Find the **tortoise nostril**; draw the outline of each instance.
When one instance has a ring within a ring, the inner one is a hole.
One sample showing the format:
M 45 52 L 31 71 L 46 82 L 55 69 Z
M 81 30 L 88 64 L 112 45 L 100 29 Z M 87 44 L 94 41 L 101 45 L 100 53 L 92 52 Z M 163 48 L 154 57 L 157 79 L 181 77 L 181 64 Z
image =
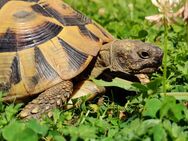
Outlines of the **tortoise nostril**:
M 141 51 L 143 52 L 139 53 L 139 56 L 143 59 L 148 59 L 149 57 L 149 53 L 145 51 Z

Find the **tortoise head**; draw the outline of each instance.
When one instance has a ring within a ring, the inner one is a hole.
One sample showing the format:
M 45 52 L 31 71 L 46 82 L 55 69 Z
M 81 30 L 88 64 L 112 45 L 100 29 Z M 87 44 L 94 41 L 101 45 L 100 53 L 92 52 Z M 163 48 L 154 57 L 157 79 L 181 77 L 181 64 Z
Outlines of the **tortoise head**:
M 110 69 L 114 71 L 119 71 L 132 74 L 145 73 L 151 73 L 158 69 L 159 67 L 162 63 L 163 54 L 162 50 L 158 47 L 151 44 L 136 40 L 117 40 L 111 43 L 110 52 L 110 60 L 109 60 L 111 65 Z

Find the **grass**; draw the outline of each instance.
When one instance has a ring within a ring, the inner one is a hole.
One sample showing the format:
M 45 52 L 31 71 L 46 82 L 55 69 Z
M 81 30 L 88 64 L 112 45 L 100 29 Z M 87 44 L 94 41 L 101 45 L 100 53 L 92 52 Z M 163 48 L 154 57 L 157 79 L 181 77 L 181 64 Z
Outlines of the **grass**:
M 160 72 L 155 73 L 150 76 L 152 81 L 146 85 L 135 83 L 128 84 L 117 79 L 110 83 L 111 84 L 101 81 L 96 81 L 97 84 L 103 85 L 118 86 L 124 89 L 136 90 L 137 95 L 127 95 L 123 92 L 120 94 L 114 93 L 110 93 L 106 96 L 99 98 L 98 102 L 86 102 L 83 98 L 81 106 L 67 111 L 54 110 L 52 118 L 46 118 L 41 121 L 32 120 L 25 122 L 18 119 L 17 114 L 20 109 L 21 105 L 17 104 L 5 105 L 0 102 L 0 140 L 17 141 L 35 141 L 39 140 L 52 141 L 58 141 L 69 140 L 73 141 L 88 140 L 96 140 L 109 141 L 113 140 L 132 141 L 151 141 L 149 140 L 156 141 L 188 141 L 188 110 L 186 106 L 188 99 L 187 93 L 188 89 L 188 55 L 186 24 L 181 20 L 176 24 L 169 26 L 168 31 L 168 53 L 166 77 L 166 87 L 167 95 L 163 95 L 163 85 L 162 67 Z M 79 10 L 102 25 L 111 33 L 116 37 L 122 39 L 122 38 L 137 39 L 155 44 L 163 48 L 165 29 L 148 23 L 144 20 L 145 16 L 151 15 L 157 13 L 157 9 L 151 5 L 150 0 L 93 0 L 65 0 L 73 7 Z M 123 104 L 116 103 L 114 100 L 109 98 L 110 95 L 115 98 L 120 95 L 126 102 Z

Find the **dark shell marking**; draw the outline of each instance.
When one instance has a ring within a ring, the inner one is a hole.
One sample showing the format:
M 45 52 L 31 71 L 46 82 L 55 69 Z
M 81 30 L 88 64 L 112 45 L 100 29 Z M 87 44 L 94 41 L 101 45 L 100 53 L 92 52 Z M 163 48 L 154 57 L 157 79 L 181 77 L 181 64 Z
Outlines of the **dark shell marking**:
M 56 78 L 56 77 L 58 74 L 56 72 L 50 65 L 45 58 L 41 51 L 37 46 L 34 50 L 35 52 L 35 61 L 36 65 L 37 73 L 38 74 L 40 78 L 50 79 L 51 78 Z
M 35 12 L 47 17 L 52 17 L 52 16 L 48 11 L 43 8 L 45 7 L 42 7 L 42 6 L 38 4 L 34 4 L 32 7 L 33 11 L 35 11 Z
M 85 25 L 81 25 L 77 27 L 80 29 L 80 33 L 84 36 L 85 36 L 91 39 L 92 40 L 99 42 L 99 38 L 96 36 L 85 27 Z
M 12 58 L 12 59 L 8 61 L 7 62 L 8 58 L 10 57 L 7 57 L 5 61 L 7 61 L 6 63 L 7 64 L 3 64 L 1 61 L 1 65 L 2 69 L 0 69 L 1 74 L 0 77 L 0 90 L 3 91 L 7 91 L 11 88 L 11 84 L 17 84 L 22 80 L 20 70 L 20 64 L 19 57 L 17 55 Z M 3 74 L 5 75 L 2 75 Z
M 53 38 L 59 34 L 62 30 L 64 28 L 60 26 L 50 22 L 47 22 L 37 27 L 30 29 L 23 34 L 24 33 L 16 33 L 8 29 L 7 32 L 1 35 L 0 36 L 0 52 L 11 52 L 20 51 L 24 49 L 31 48 L 43 43 Z
M 38 7 L 37 5 L 38 9 L 38 10 L 35 11 L 45 15 L 55 18 L 57 20 L 65 26 L 76 26 L 88 24 L 93 22 L 88 18 L 82 14 L 78 12 L 75 12 L 75 14 L 70 16 L 60 14 L 59 12 L 51 7 L 47 4 L 46 4 L 42 6 L 44 8 L 42 9 L 41 7 L 39 11 L 39 5 Z
M 11 67 L 12 73 L 11 74 L 10 81 L 11 83 L 16 84 L 20 82 L 21 80 L 20 67 L 19 60 L 18 56 L 15 56 L 12 63 Z
M 79 30 L 80 28 L 80 33 L 85 36 L 89 38 L 98 42 L 99 40 L 100 39 L 96 36 L 85 27 L 86 24 L 88 24 L 92 23 L 92 20 L 88 18 L 79 12 L 78 11 L 74 13 L 75 14 L 69 16 L 60 14 L 60 13 L 51 7 L 47 4 L 44 4 L 43 6 L 36 4 L 32 6 L 33 10 L 38 13 L 43 15 L 44 16 L 52 17 L 59 21 L 61 23 L 65 26 L 78 26 Z M 66 5 L 62 5 L 65 7 L 66 9 Z
M 32 86 L 36 86 L 42 78 L 43 80 L 46 79 L 51 80 L 57 77 L 58 75 L 57 73 L 48 62 L 45 58 L 43 54 L 39 48 L 37 47 L 36 46 L 34 50 L 35 54 L 35 58 L 36 70 L 36 74 L 31 78 Z
M 1 0 L 0 3 L 0 9 L 6 4 L 9 0 Z
M 67 54 L 69 59 L 69 65 L 70 69 L 72 69 L 76 71 L 76 70 L 80 70 L 79 69 L 83 63 L 87 60 L 88 56 L 88 55 L 85 54 L 80 52 L 72 47 L 62 39 L 60 38 L 58 38 L 59 41 Z
M 0 52 L 13 52 L 17 51 L 17 44 L 16 33 L 12 31 L 9 29 L 7 29 L 6 33 L 0 35 Z

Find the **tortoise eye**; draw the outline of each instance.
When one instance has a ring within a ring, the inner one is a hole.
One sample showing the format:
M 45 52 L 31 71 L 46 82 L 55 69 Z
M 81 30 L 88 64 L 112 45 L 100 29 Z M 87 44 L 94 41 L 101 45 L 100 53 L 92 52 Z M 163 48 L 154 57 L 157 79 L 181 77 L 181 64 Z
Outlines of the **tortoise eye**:
M 149 53 L 145 51 L 142 51 L 138 53 L 141 58 L 144 59 L 148 59 L 150 57 Z

